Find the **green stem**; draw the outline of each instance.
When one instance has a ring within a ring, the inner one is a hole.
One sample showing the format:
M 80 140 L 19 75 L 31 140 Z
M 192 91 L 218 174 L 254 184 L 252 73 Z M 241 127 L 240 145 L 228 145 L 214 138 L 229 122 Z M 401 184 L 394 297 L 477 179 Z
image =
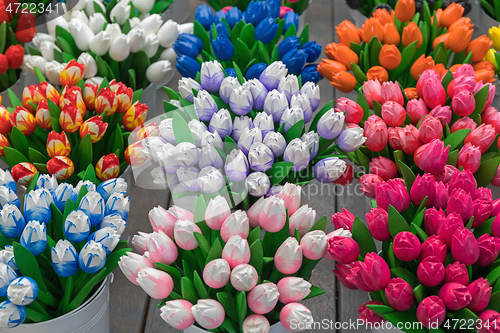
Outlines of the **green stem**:
M 26 316 L 27 318 L 36 323 L 39 322 L 43 322 L 51 319 L 53 318 L 49 315 L 45 315 L 41 313 L 30 308 L 26 308 L 27 313 Z
M 42 315 L 46 316 L 47 317 L 51 317 L 45 309 L 45 308 L 38 300 L 34 300 L 29 306 L 38 312 Z

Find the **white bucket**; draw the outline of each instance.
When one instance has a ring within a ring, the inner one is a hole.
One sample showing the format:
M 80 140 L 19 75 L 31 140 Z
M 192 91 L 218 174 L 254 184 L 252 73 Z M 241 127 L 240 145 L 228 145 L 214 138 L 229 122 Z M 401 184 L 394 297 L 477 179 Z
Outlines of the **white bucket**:
M 30 74 L 23 71 L 22 71 L 20 75 L 19 79 L 15 84 L 8 88 L 19 98 L 22 99 L 22 96 L 25 85 L 26 87 L 27 78 Z M 5 107 L 10 107 L 12 106 L 10 102 L 10 100 L 8 96 L 8 89 L 4 90 L 5 91 L 0 92 L 0 95 L 2 99 L 1 104 Z
M 288 331 L 287 332 L 283 326 L 282 326 L 280 322 L 278 322 L 270 327 L 270 329 L 269 333 L 287 333 Z M 194 325 L 193 325 L 188 328 L 183 330 L 184 333 L 207 333 L 210 331 L 205 330 Z
M 180 24 L 185 22 L 188 18 L 190 14 L 190 7 L 191 1 L 183 0 L 175 0 L 170 6 L 172 9 L 172 16 L 171 18 L 175 21 Z
M 492 27 L 499 27 L 500 23 L 490 16 L 481 8 L 480 13 L 480 30 L 481 34 L 484 34 L 489 35 L 488 30 Z
M 28 324 L 24 324 L 12 329 L 0 328 L 0 333 L 31 333 L 35 332 L 40 333 L 92 333 L 105 333 L 109 332 L 109 285 L 113 275 L 109 275 L 104 281 L 97 290 L 88 300 L 75 310 L 62 316 L 45 322 Z

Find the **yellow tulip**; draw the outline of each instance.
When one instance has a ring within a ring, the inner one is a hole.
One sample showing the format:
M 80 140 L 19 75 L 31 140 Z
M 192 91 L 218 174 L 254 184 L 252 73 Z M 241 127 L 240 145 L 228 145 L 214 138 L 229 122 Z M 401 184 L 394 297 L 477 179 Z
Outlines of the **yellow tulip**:
M 486 54 L 485 58 L 484 58 L 485 60 L 494 64 L 495 68 L 498 68 L 498 65 L 495 58 L 495 53 L 496 55 L 497 51 L 493 49 L 490 49 Z
M 490 38 L 493 42 L 493 46 L 496 50 L 500 50 L 500 27 L 493 27 L 489 29 L 489 36 Z

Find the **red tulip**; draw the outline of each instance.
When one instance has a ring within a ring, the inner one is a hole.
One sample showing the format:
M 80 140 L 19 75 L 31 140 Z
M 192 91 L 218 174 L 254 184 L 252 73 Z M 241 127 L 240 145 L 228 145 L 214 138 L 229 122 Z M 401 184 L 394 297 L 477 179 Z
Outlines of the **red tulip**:
M 20 67 L 23 63 L 24 57 L 24 50 L 22 46 L 23 45 L 17 44 L 15 45 L 11 45 L 4 54 L 8 60 L 9 68 L 16 69 Z
M 487 267 L 493 264 L 496 260 L 500 251 L 500 239 L 496 237 L 493 237 L 487 234 L 485 234 L 476 239 L 479 247 L 479 258 L 475 264 L 480 267 Z
M 337 236 L 329 239 L 329 244 L 327 249 L 330 254 L 334 259 L 334 260 L 343 264 L 348 264 L 358 259 L 359 253 L 359 247 L 357 243 L 353 239 L 348 237 Z

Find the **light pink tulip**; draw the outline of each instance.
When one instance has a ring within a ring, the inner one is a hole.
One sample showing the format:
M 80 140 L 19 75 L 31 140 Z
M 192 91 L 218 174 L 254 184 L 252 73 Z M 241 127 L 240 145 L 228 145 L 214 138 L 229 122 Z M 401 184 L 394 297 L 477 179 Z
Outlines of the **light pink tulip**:
M 303 300 L 310 292 L 311 284 L 307 281 L 302 278 L 296 277 L 285 277 L 280 280 L 277 285 L 279 293 L 279 301 L 284 304 L 295 302 L 299 302 Z
M 283 274 L 290 275 L 296 273 L 300 268 L 302 264 L 302 251 L 297 239 L 293 237 L 289 237 L 284 241 L 278 249 L 274 257 L 274 264 L 277 270 Z
M 371 198 L 375 198 L 375 192 L 376 186 L 380 183 L 384 181 L 380 176 L 372 174 L 364 174 L 364 175 L 360 177 L 359 182 L 360 186 L 360 190 L 368 197 Z M 500 175 L 499 178 L 500 180 Z
M 256 286 L 259 277 L 257 272 L 255 268 L 248 264 L 240 264 L 233 268 L 231 272 L 230 278 L 232 286 L 237 290 L 246 292 L 252 290 Z
M 167 301 L 163 307 L 161 307 L 161 318 L 171 326 L 176 329 L 182 330 L 188 328 L 193 324 L 195 320 L 191 310 L 193 306 L 191 303 L 185 300 L 173 300 L 171 301 Z
M 243 328 L 243 332 L 248 332 L 269 333 L 270 331 L 270 324 L 266 317 L 256 314 L 252 314 L 245 319 L 242 326 Z
M 161 230 L 170 237 L 173 237 L 174 231 L 174 226 L 177 220 L 178 220 L 176 216 L 169 210 L 165 210 L 163 207 L 159 206 L 152 209 L 149 213 L 149 219 L 154 231 L 158 231 Z
M 225 198 L 221 196 L 217 196 L 216 198 L 212 198 L 207 206 L 205 213 L 205 221 L 209 227 L 214 230 L 220 230 L 223 223 L 228 218 L 231 213 L 230 208 Z
M 288 211 L 289 216 L 293 215 L 301 206 L 301 187 L 297 185 L 289 183 L 286 183 L 281 191 L 277 196 L 284 201 L 285 206 Z
M 453 133 L 459 130 L 464 129 L 469 129 L 473 130 L 476 129 L 477 125 L 475 121 L 468 117 L 463 117 L 459 119 L 450 127 L 450 132 Z
M 228 242 L 231 237 L 238 234 L 242 238 L 247 239 L 249 232 L 249 219 L 245 211 L 238 210 L 230 215 L 228 217 L 223 223 L 220 229 L 221 238 L 224 242 Z
M 143 268 L 138 272 L 137 281 L 139 285 L 149 296 L 155 299 L 163 299 L 169 296 L 173 289 L 174 284 L 172 279 L 169 274 L 163 271 L 153 268 Z
M 227 261 L 231 269 L 241 264 L 247 264 L 250 260 L 251 255 L 249 246 L 247 240 L 242 238 L 238 235 L 236 235 L 231 237 L 225 245 L 222 252 L 222 258 Z
M 337 100 L 337 107 L 334 111 L 345 113 L 345 122 L 349 123 L 353 123 L 358 124 L 363 118 L 364 112 L 361 106 L 357 103 L 345 97 L 342 97 Z
M 413 155 L 417 150 L 417 149 L 423 145 L 423 143 L 420 139 L 419 135 L 419 131 L 414 125 L 410 124 L 405 126 L 401 134 L 401 141 L 402 149 L 406 154 Z
M 152 234 L 145 233 L 140 231 L 139 230 L 138 235 L 134 235 L 132 239 L 132 243 L 137 250 L 142 254 L 144 254 L 147 250 L 148 252 L 148 241 L 151 235 Z
M 266 283 L 255 286 L 257 287 L 253 288 L 247 296 L 247 300 L 248 306 L 250 310 L 257 314 L 266 314 L 274 309 L 279 299 L 279 294 L 278 287 L 273 283 Z
M 194 235 L 194 232 L 202 233 L 201 232 L 200 228 L 194 223 L 190 221 L 186 220 L 180 220 L 175 224 L 174 233 L 174 238 L 177 245 L 181 248 L 185 250 L 192 250 L 198 247 L 198 243 Z
M 324 231 L 320 230 L 317 230 L 306 233 L 301 239 L 300 246 L 302 250 L 303 255 L 307 258 L 311 260 L 318 260 L 322 258 L 326 253 L 328 240 L 326 235 Z
M 259 223 L 261 228 L 269 232 L 276 232 L 282 229 L 286 222 L 286 210 L 284 200 L 277 197 L 269 197 L 264 201 L 259 218 Z
M 443 128 L 440 121 L 432 116 L 427 114 L 421 121 L 419 127 L 419 136 L 420 140 L 424 143 L 428 143 L 434 139 L 441 139 L 443 135 Z
M 436 81 L 440 80 L 440 75 L 433 70 L 431 69 L 426 69 L 420 76 L 417 82 L 416 87 L 417 92 L 418 96 L 422 97 L 423 95 L 423 86 L 426 84 L 427 80 Z
M 406 111 L 402 105 L 397 102 L 391 101 L 387 101 L 382 105 L 381 114 L 383 119 L 388 126 L 401 126 L 405 122 L 406 118 Z
M 383 150 L 387 144 L 388 138 L 387 130 L 387 126 L 385 122 L 381 118 L 376 115 L 372 115 L 365 121 L 364 128 L 364 135 L 367 139 L 365 145 L 370 151 L 377 152 Z
M 292 237 L 294 235 L 295 229 L 298 229 L 299 233 L 301 237 L 305 235 L 311 228 L 314 224 L 316 217 L 316 211 L 311 208 L 307 205 L 304 205 L 297 210 L 294 214 L 290 216 L 289 221 L 289 233 Z
M 134 284 L 138 285 L 137 278 L 139 271 L 144 268 L 153 268 L 154 264 L 150 260 L 143 256 L 131 252 L 127 252 L 127 254 L 121 257 L 118 263 L 119 266 L 124 275 Z
M 304 330 L 308 328 L 308 327 L 312 327 L 313 321 L 312 313 L 308 308 L 303 305 L 299 303 L 289 303 L 281 310 L 280 315 L 280 322 L 287 331 L 294 332 L 299 332 Z M 301 325 L 297 325 L 300 321 Z
M 192 313 L 197 323 L 202 327 L 206 329 L 216 329 L 221 325 L 224 320 L 225 316 L 225 312 L 223 307 L 218 301 L 211 299 L 199 299 L 197 304 L 192 307 Z
M 377 101 L 378 103 L 382 104 L 382 98 L 381 94 L 382 86 L 379 81 L 377 79 L 373 80 L 369 80 L 364 82 L 363 85 L 363 93 L 371 109 L 373 106 L 373 101 Z
M 264 203 L 265 198 L 264 197 L 260 197 L 249 209 L 247 212 L 247 215 L 249 219 L 250 227 L 253 228 L 259 227 L 259 220 L 261 211 Z
M 214 259 L 208 263 L 205 267 L 203 271 L 203 279 L 205 283 L 210 287 L 216 289 L 223 288 L 229 281 L 230 276 L 231 272 L 230 267 L 227 261 L 223 259 Z
M 419 98 L 420 99 L 413 99 L 408 102 L 406 106 L 406 110 L 412 121 L 412 124 L 416 126 L 422 117 L 423 117 L 429 113 L 428 109 L 423 99 Z
M 148 249 L 149 255 L 152 261 L 161 263 L 167 265 L 171 264 L 177 260 L 178 252 L 177 248 L 174 242 L 164 232 L 160 230 L 161 231 L 152 233 L 148 241 Z
M 381 93 L 382 101 L 381 105 L 382 104 L 386 103 L 388 101 L 392 101 L 397 103 L 400 105 L 404 105 L 404 100 L 402 92 L 400 87 L 398 83 L 397 82 L 393 82 L 387 81 L 382 84 Z

